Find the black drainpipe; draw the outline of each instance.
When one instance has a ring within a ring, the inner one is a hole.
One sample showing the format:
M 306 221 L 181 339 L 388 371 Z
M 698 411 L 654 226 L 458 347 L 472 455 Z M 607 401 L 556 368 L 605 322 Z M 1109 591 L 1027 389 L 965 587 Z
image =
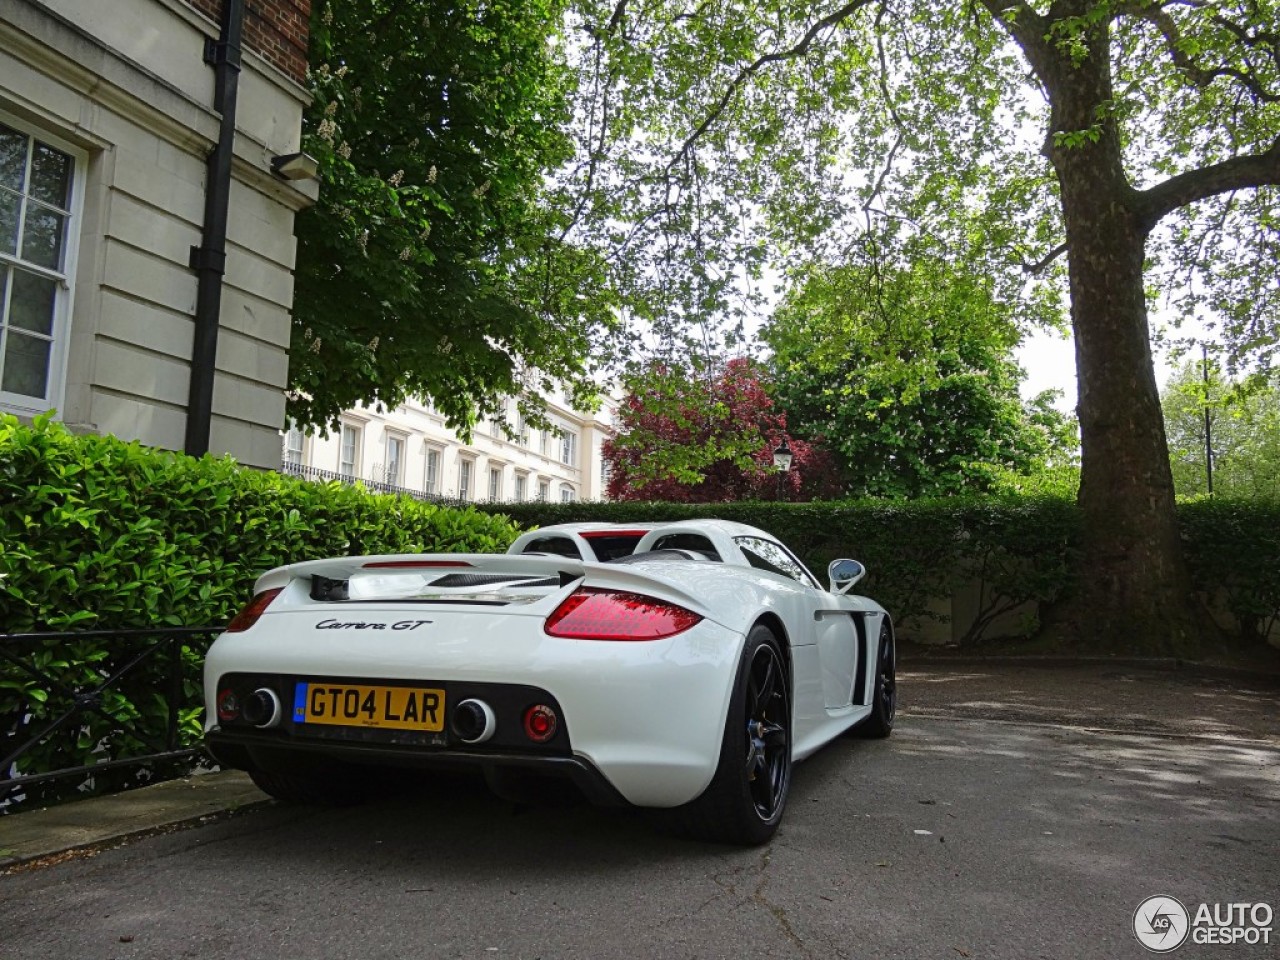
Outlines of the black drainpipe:
M 215 71 L 214 107 L 221 115 L 218 143 L 208 156 L 205 212 L 201 246 L 191 248 L 190 266 L 197 273 L 198 283 L 185 446 L 185 452 L 193 457 L 208 453 L 223 274 L 236 120 L 236 104 L 241 58 L 241 40 L 245 0 L 223 0 L 219 40 L 206 39 L 204 59 Z

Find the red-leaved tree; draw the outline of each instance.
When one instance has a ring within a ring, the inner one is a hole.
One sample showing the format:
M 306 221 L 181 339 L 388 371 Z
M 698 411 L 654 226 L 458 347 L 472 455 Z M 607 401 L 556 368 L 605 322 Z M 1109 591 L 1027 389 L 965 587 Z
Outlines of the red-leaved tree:
M 604 444 L 603 457 L 611 472 L 607 493 L 612 499 L 677 502 L 716 502 L 752 499 L 774 499 L 803 500 L 835 496 L 839 491 L 834 461 L 822 446 L 788 436 L 785 412 L 775 409 L 761 370 L 748 359 L 733 359 L 714 373 L 655 363 L 628 380 L 628 391 L 619 409 L 617 434 Z M 773 450 L 786 438 L 794 461 L 780 483 L 773 465 Z

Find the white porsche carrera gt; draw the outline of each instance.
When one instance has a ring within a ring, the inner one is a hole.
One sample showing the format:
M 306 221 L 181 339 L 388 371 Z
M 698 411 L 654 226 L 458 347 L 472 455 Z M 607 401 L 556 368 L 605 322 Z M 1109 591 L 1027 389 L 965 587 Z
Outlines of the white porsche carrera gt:
M 547 778 L 568 778 L 595 802 L 658 808 L 684 833 L 705 839 L 746 844 L 763 843 L 775 832 L 787 801 L 792 766 L 844 732 L 882 738 L 892 732 L 896 703 L 894 634 L 890 617 L 875 601 L 849 593 L 865 569 L 853 559 L 832 562 L 826 590 L 779 540 L 750 526 L 713 519 L 656 524 L 564 524 L 525 533 L 501 555 L 437 554 L 351 557 L 300 563 L 272 570 L 257 580 L 254 598 L 210 647 L 205 667 L 206 746 L 222 765 L 247 770 L 259 786 L 281 801 L 349 803 L 363 794 L 371 766 L 385 768 L 462 764 L 477 765 L 497 792 L 509 795 Z

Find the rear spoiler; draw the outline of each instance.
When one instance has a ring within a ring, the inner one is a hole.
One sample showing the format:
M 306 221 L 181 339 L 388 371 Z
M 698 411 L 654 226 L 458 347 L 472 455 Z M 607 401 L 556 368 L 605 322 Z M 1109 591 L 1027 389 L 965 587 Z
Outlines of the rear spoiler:
M 652 568 L 591 562 L 562 557 L 521 554 L 401 554 L 335 558 L 301 562 L 273 569 L 262 575 L 255 584 L 255 594 L 272 588 L 282 588 L 297 580 L 308 580 L 308 591 L 316 599 L 340 600 L 341 585 L 360 575 L 384 576 L 402 572 L 408 574 L 454 573 L 503 574 L 541 579 L 556 579 L 561 590 L 584 579 L 590 587 L 646 594 L 676 603 L 711 619 L 716 619 L 700 599 L 677 579 L 652 572 Z

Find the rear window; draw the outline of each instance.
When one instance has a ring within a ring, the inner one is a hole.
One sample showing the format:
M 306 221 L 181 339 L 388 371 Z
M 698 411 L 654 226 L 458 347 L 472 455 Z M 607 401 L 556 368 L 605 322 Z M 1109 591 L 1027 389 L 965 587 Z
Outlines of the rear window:
M 522 552 L 526 554 L 548 554 L 576 559 L 583 559 L 575 542 L 568 538 L 556 536 L 537 538 L 531 541 L 524 547 Z
M 662 536 L 655 540 L 650 549 L 655 550 L 673 549 L 690 551 L 700 554 L 710 560 L 722 562 L 721 558 L 708 537 L 699 534 L 687 533 L 676 533 Z
M 633 553 L 644 533 L 635 534 L 605 535 L 597 533 L 584 534 L 597 558 L 600 562 L 607 562 L 629 556 Z

